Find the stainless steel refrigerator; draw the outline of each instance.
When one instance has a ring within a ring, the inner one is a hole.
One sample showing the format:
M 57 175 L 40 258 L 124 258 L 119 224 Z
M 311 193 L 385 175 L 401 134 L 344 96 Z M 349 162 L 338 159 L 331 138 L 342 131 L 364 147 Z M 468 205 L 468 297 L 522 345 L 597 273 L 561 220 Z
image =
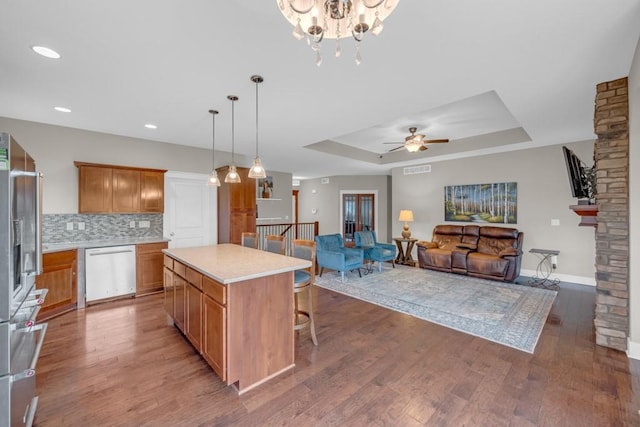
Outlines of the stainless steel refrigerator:
M 7 133 L 0 133 L 0 427 L 31 425 L 37 408 L 36 384 L 35 379 L 37 359 L 45 336 L 47 324 L 36 324 L 35 320 L 47 290 L 35 290 L 35 278 L 42 271 L 41 218 L 41 175 L 36 171 L 34 159 Z

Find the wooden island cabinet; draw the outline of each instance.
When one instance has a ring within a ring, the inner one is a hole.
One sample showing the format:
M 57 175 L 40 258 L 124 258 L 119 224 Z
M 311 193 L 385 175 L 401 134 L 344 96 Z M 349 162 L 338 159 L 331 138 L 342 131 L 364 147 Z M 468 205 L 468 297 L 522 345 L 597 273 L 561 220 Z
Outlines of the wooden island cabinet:
M 221 244 L 213 246 L 164 250 L 164 269 L 165 310 L 174 323 L 223 381 L 236 386 L 239 393 L 245 392 L 294 366 L 294 328 L 293 271 L 311 266 L 308 261 L 232 244 Z
M 36 289 L 48 289 L 48 293 L 37 317 L 38 322 L 69 311 L 77 309 L 77 251 L 75 249 L 63 251 L 43 254 L 43 272 L 36 277 Z

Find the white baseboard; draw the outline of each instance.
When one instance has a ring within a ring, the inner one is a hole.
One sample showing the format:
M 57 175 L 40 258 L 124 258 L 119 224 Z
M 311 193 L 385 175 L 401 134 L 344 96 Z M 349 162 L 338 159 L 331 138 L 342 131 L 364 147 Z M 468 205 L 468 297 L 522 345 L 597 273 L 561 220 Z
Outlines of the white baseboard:
M 626 353 L 629 358 L 640 360 L 640 343 L 631 341 L 630 338 L 627 338 L 627 349 Z
M 549 276 L 549 280 L 553 280 L 557 279 L 563 282 L 575 283 L 585 285 L 592 286 L 596 287 L 596 282 L 594 277 L 587 277 L 562 274 L 553 273 Z M 529 270 L 521 269 L 521 276 L 534 277 L 536 276 L 536 270 Z

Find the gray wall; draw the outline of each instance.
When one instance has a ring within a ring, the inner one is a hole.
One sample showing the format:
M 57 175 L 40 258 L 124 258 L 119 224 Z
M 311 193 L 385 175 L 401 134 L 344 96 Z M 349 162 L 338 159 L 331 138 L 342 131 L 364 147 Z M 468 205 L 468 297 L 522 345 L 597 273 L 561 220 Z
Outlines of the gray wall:
M 378 240 L 382 242 L 391 242 L 389 209 L 391 197 L 390 175 L 373 175 L 371 176 L 334 176 L 328 177 L 330 183 L 322 184 L 322 179 L 301 180 L 299 188 L 299 222 L 310 222 L 319 221 L 319 234 L 341 233 L 340 216 L 340 191 L 355 191 L 360 192 L 377 191 L 377 231 Z
M 78 186 L 77 169 L 72 162 L 76 161 L 164 169 L 184 172 L 207 173 L 211 172 L 211 154 L 208 150 L 82 130 L 0 117 L 0 130 L 11 133 L 18 143 L 22 145 L 36 161 L 38 169 L 45 175 L 43 209 L 44 213 L 77 213 Z M 216 151 L 216 166 L 227 164 L 229 160 L 228 153 L 221 154 Z
M 403 168 L 392 169 L 393 184 L 392 225 L 394 235 L 401 233 L 402 223 L 395 220 L 401 209 L 412 209 L 414 214 L 414 222 L 410 224 L 413 237 L 423 240 L 430 240 L 434 226 L 444 223 L 444 186 L 455 185 L 508 182 L 517 182 L 518 213 L 517 224 L 511 226 L 524 232 L 524 245 L 523 270 L 535 271 L 539 259 L 536 255 L 527 253 L 531 248 L 552 249 L 559 250 L 557 274 L 564 280 L 594 284 L 595 234 L 593 227 L 578 227 L 579 218 L 568 206 L 578 202 L 571 195 L 566 167 L 561 145 L 544 147 L 449 161 L 431 163 L 431 173 L 403 176 Z M 593 140 L 580 143 L 565 144 L 577 154 L 581 160 L 591 166 L 593 162 Z M 552 218 L 560 221 L 560 226 L 551 226 Z
M 258 188 L 256 193 L 257 201 L 256 201 L 258 212 L 257 224 L 282 223 L 293 222 L 292 193 L 292 174 L 290 173 L 267 171 L 267 176 L 273 177 L 273 191 L 269 199 L 261 199 L 262 188 Z

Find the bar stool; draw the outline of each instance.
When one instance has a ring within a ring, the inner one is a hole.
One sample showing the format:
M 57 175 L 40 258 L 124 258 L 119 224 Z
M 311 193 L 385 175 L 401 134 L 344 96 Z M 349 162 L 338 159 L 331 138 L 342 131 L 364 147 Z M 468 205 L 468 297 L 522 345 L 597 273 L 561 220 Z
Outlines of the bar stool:
M 304 269 L 294 271 L 294 289 L 295 311 L 295 321 L 294 330 L 299 330 L 308 326 L 310 329 L 311 337 L 314 345 L 318 346 L 315 330 L 315 325 L 313 311 L 313 306 L 312 285 L 315 280 L 316 256 L 316 245 L 314 241 L 308 240 L 297 239 L 292 241 L 291 253 L 293 257 L 311 261 L 311 267 Z M 308 311 L 299 310 L 299 297 L 302 292 L 307 292 L 308 304 Z
M 258 242 L 257 233 L 253 232 L 242 232 L 241 235 L 241 242 L 242 246 L 258 249 Z
M 285 246 L 284 237 L 279 235 L 265 235 L 266 243 L 265 250 L 271 252 L 283 255 L 285 254 Z

